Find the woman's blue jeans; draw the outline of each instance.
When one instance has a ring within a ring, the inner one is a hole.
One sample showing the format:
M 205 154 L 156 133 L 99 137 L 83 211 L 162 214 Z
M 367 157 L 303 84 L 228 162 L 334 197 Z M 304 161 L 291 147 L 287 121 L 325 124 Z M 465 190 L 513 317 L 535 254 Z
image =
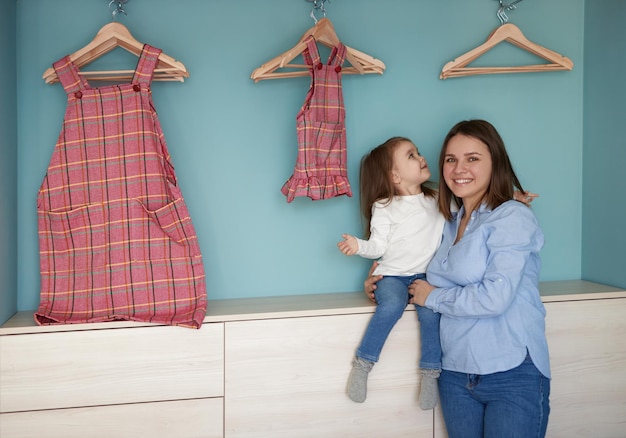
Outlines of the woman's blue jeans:
M 375 296 L 377 304 L 376 310 L 369 323 L 360 345 L 355 355 L 371 362 L 377 362 L 385 342 L 392 329 L 402 315 L 409 301 L 408 287 L 415 279 L 425 279 L 425 274 L 418 274 L 411 276 L 385 276 L 378 281 Z M 420 330 L 421 350 L 419 368 L 441 370 L 441 347 L 439 333 L 439 323 L 440 315 L 427 308 L 416 305 L 417 316 L 420 323 Z
M 440 402 L 449 438 L 540 438 L 545 437 L 550 409 L 549 404 L 550 380 L 542 375 L 528 355 L 523 363 L 512 370 L 485 375 L 468 374 L 443 370 L 439 379 Z

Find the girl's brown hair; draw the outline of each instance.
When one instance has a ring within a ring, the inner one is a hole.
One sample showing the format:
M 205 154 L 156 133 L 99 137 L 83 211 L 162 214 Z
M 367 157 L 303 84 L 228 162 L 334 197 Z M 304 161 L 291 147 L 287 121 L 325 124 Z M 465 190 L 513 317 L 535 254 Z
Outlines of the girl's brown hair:
M 503 203 L 514 198 L 514 192 L 516 188 L 523 193 L 525 193 L 513 169 L 503 141 L 495 127 L 485 120 L 470 120 L 457 123 L 449 132 L 444 140 L 439 159 L 439 172 L 440 176 L 439 187 L 439 209 L 447 220 L 452 220 L 451 202 L 455 203 L 457 207 L 461 207 L 462 200 L 456 197 L 448 187 L 443 177 L 443 168 L 445 161 L 447 146 L 452 137 L 459 135 L 463 135 L 474 138 L 485 144 L 489 151 L 492 162 L 492 169 L 491 180 L 483 199 L 489 208 L 494 209 Z
M 400 143 L 407 142 L 413 144 L 411 140 L 405 137 L 392 137 L 372 150 L 362 158 L 360 170 L 360 202 L 361 212 L 365 220 L 365 230 L 366 238 L 370 238 L 370 229 L 373 204 L 378 201 L 390 202 L 396 194 L 392 180 L 393 160 L 393 154 L 396 148 Z M 425 196 L 433 197 L 437 195 L 435 190 L 427 186 L 428 182 L 421 185 L 421 189 Z

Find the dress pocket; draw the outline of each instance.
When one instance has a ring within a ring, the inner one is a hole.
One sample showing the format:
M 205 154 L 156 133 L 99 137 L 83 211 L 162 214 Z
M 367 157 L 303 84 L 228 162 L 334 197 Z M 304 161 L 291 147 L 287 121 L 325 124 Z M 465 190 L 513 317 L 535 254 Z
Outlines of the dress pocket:
M 131 209 L 133 228 L 133 233 L 131 237 L 131 252 L 133 260 L 148 259 L 156 260 L 200 256 L 200 252 L 195 231 L 187 208 L 183 198 L 179 198 L 155 210 L 150 210 L 138 200 L 133 204 Z M 137 232 L 142 233 L 137 236 Z
M 42 260 L 48 260 L 56 272 L 84 271 L 103 266 L 105 262 L 105 254 L 107 242 L 104 218 L 104 209 L 102 204 L 94 204 L 67 211 L 38 211 L 40 250 Z

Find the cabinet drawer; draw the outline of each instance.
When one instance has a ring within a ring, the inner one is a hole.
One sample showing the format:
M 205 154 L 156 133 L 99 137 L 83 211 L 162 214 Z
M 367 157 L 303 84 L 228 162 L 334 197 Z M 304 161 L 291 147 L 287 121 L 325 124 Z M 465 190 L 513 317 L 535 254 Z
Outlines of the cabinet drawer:
M 551 393 L 550 400 L 552 409 L 550 415 L 547 434 L 553 437 L 624 437 L 626 432 L 626 336 L 626 298 L 550 303 L 546 303 L 547 315 L 546 322 L 552 372 Z
M 362 404 L 351 401 L 346 394 L 346 386 L 352 359 L 372 314 L 342 315 L 226 323 L 226 365 L 225 430 L 228 437 L 264 438 L 269 437 L 342 437 L 365 436 L 396 437 L 405 436 L 433 438 L 433 411 L 422 411 L 418 405 L 418 355 L 419 333 L 415 311 L 407 311 L 393 329 L 383 349 L 380 360 L 370 373 L 367 400 Z
M 160 326 L 0 336 L 0 412 L 8 412 L 117 404 L 223 396 L 223 354 L 223 323 L 204 324 L 199 330 L 168 326 Z
M 34 438 L 43 436 L 53 438 L 97 438 L 122 437 L 134 438 L 138 437 L 165 438 L 178 437 L 195 438 L 212 438 L 223 437 L 223 398 L 205 399 L 93 407 L 0 414 L 0 436 L 15 438 Z

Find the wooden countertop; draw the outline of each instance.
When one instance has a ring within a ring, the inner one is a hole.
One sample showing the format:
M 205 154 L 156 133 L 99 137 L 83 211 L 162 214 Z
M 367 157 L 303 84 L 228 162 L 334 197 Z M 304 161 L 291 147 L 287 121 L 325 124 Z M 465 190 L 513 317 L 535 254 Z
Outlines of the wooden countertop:
M 354 292 L 334 293 L 234 299 L 209 300 L 207 313 L 203 323 L 212 323 L 281 318 L 288 318 L 345 314 L 373 313 L 375 307 L 362 292 Z M 619 288 L 583 280 L 563 280 L 563 281 L 540 282 L 540 291 L 543 303 L 569 301 L 626 298 L 626 291 Z M 127 321 L 122 321 L 82 324 L 67 324 L 39 326 L 34 322 L 33 311 L 19 311 L 0 328 L 0 336 L 35 333 L 49 333 L 53 332 L 148 327 L 155 324 Z M 412 309 L 411 305 L 406 309 Z

